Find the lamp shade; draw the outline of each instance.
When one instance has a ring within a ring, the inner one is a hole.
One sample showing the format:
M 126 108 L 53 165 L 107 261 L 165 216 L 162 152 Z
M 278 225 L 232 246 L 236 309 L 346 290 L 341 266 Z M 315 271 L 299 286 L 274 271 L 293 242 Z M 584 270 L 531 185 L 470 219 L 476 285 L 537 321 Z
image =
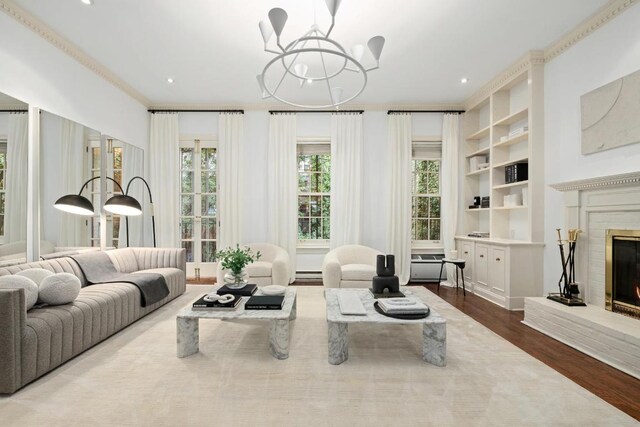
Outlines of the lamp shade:
M 79 215 L 92 216 L 94 213 L 94 208 L 91 202 L 86 198 L 80 195 L 74 194 L 70 194 L 64 196 L 60 198 L 55 202 L 54 207 L 65 212 Z
M 288 18 L 286 11 L 280 8 L 274 8 L 269 11 L 268 16 L 274 31 L 278 38 L 281 34 Z
M 259 28 L 265 44 L 269 41 L 273 33 L 273 27 L 269 25 L 268 21 L 262 20 L 259 23 Z
M 120 215 L 133 216 L 142 214 L 142 209 L 140 203 L 134 198 L 130 196 L 126 195 L 115 195 L 105 202 L 104 209 L 109 212 Z
M 380 60 L 381 53 L 383 49 L 385 42 L 385 38 L 381 36 L 376 36 L 371 38 L 368 42 L 368 46 L 372 54 L 376 61 Z
M 339 7 L 341 3 L 341 0 L 325 0 L 328 9 L 332 17 L 336 17 L 335 16 Z

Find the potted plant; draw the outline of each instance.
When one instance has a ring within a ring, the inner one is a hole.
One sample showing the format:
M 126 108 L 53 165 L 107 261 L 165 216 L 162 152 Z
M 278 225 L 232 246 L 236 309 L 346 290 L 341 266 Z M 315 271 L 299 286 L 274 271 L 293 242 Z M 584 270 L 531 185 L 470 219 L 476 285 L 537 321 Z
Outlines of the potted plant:
M 238 289 L 243 287 L 247 284 L 248 276 L 245 268 L 249 263 L 254 262 L 259 259 L 261 255 L 259 251 L 254 254 L 249 247 L 240 248 L 237 244 L 235 249 L 228 248 L 218 251 L 214 254 L 214 261 L 220 262 L 222 267 L 226 272 L 224 279 L 225 284 L 230 288 Z

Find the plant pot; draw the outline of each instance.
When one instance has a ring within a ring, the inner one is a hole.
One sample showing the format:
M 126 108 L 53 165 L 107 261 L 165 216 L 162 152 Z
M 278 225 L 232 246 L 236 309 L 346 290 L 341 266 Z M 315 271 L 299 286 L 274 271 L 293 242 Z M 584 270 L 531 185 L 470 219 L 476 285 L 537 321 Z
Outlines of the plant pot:
M 242 288 L 247 284 L 249 277 L 248 273 L 247 273 L 246 269 L 242 269 L 241 271 L 236 273 L 232 271 L 228 270 L 224 276 L 224 282 L 227 287 L 231 289 L 238 289 Z

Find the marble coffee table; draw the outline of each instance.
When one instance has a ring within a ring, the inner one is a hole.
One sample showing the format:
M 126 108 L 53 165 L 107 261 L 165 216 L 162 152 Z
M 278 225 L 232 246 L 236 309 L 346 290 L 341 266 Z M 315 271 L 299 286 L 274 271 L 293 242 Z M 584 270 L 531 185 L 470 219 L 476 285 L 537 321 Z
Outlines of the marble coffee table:
M 446 320 L 442 317 L 432 308 L 428 317 L 416 320 L 403 320 L 388 317 L 378 313 L 373 306 L 375 300 L 368 289 L 347 289 L 327 288 L 325 292 L 328 328 L 328 360 L 330 364 L 337 365 L 342 363 L 348 359 L 348 323 L 365 323 L 397 325 L 416 324 L 423 324 L 422 338 L 423 346 L 423 360 L 437 366 L 446 366 Z M 339 293 L 353 292 L 357 293 L 364 306 L 367 313 L 366 315 L 341 315 L 338 299 Z M 419 299 L 420 290 L 426 292 L 425 288 L 414 288 L 407 291 L 412 293 L 406 297 Z
M 289 323 L 296 318 L 297 292 L 295 288 L 288 287 L 285 296 L 282 310 L 245 310 L 244 305 L 249 297 L 244 297 L 239 307 L 231 311 L 220 311 L 194 310 L 190 307 L 186 308 L 177 315 L 177 356 L 181 358 L 189 356 L 199 351 L 199 319 L 238 320 L 255 320 L 268 321 L 270 325 L 269 332 L 270 352 L 277 359 L 287 359 L 289 355 Z M 259 288 L 255 295 L 260 295 Z

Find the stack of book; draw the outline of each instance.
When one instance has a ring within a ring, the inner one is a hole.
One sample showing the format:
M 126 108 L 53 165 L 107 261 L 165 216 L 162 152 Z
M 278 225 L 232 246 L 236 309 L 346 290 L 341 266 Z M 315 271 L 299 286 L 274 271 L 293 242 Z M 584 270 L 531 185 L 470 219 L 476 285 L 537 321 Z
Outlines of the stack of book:
M 528 131 L 528 126 L 524 126 L 512 129 L 510 131 L 508 134 L 509 139 L 510 138 Z
M 528 162 L 520 162 L 512 165 L 505 166 L 505 184 L 508 184 L 528 180 Z
M 234 288 L 230 288 L 224 285 L 217 290 L 217 294 L 220 295 L 230 294 L 236 296 L 251 296 L 256 293 L 257 288 L 257 284 L 248 284 L 243 287 L 238 289 Z
M 224 311 L 228 311 L 235 310 L 240 304 L 242 300 L 242 296 L 234 296 L 233 300 L 227 303 L 221 303 L 218 301 L 209 302 L 204 300 L 207 295 L 203 295 L 200 299 L 193 303 L 192 308 L 194 310 L 211 310 L 215 311 L 217 310 Z
M 489 238 L 490 236 L 489 232 L 475 231 L 471 231 L 473 232 L 468 233 L 468 237 Z
M 429 312 L 429 308 L 423 303 L 414 299 L 404 298 L 388 298 L 384 299 L 378 299 L 378 304 L 382 311 L 388 314 L 407 314 L 405 315 L 413 314 L 417 315 L 422 314 L 426 314 Z

